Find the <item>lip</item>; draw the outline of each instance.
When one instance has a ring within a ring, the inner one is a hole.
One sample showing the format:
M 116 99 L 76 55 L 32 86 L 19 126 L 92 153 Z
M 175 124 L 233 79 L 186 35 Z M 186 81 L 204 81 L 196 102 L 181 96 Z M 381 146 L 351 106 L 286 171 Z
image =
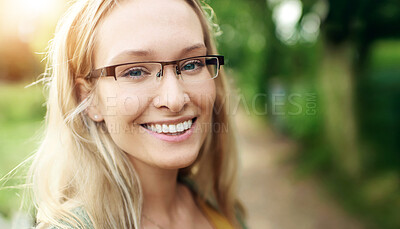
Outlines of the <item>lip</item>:
M 193 134 L 194 130 L 195 127 L 197 123 L 197 118 L 194 123 L 192 125 L 190 129 L 186 130 L 183 134 L 179 135 L 168 135 L 160 133 L 154 132 L 140 125 L 145 131 L 154 137 L 161 140 L 169 142 L 182 142 L 188 139 Z M 184 119 L 182 120 L 187 120 L 185 119 Z
M 169 120 L 163 120 L 153 121 L 139 124 L 141 125 L 158 124 L 162 125 L 163 124 L 177 124 L 188 120 L 192 120 L 197 117 L 195 116 L 185 116 L 177 119 Z

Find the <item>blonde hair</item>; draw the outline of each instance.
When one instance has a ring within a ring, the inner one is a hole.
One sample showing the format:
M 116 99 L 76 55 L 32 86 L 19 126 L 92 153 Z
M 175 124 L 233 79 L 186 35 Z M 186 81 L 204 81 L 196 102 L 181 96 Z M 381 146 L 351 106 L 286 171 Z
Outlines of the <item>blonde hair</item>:
M 66 223 L 75 227 L 85 228 L 85 222 L 74 214 L 73 210 L 83 206 L 95 228 L 140 228 L 142 193 L 139 179 L 132 165 L 124 152 L 118 148 L 111 138 L 104 124 L 96 124 L 84 112 L 93 98 L 93 92 L 82 101 L 75 80 L 88 74 L 93 66 L 92 58 L 98 24 L 112 9 L 117 4 L 117 0 L 78 0 L 70 8 L 57 27 L 55 36 L 50 45 L 48 54 L 49 72 L 46 127 L 41 145 L 35 154 L 30 171 L 29 182 L 33 184 L 33 190 L 37 212 L 38 228 L 45 228 L 51 225 L 66 229 Z M 222 70 L 216 80 L 217 94 L 213 112 L 212 124 L 216 123 L 224 127 L 226 131 L 211 131 L 202 145 L 198 159 L 189 167 L 179 170 L 178 176 L 192 179 L 196 185 L 198 197 L 214 203 L 235 227 L 239 228 L 238 215 L 244 216 L 243 207 L 236 198 L 236 190 L 237 156 L 225 99 L 228 88 L 225 75 Z M 212 9 L 203 5 L 197 0 L 186 0 L 200 18 L 204 33 L 204 40 L 209 54 L 217 54 L 212 30 L 217 25 L 208 17 L 213 15 Z M 95 91 L 95 85 L 88 82 L 84 86 L 90 91 Z M 207 14 L 205 7 L 211 12 Z

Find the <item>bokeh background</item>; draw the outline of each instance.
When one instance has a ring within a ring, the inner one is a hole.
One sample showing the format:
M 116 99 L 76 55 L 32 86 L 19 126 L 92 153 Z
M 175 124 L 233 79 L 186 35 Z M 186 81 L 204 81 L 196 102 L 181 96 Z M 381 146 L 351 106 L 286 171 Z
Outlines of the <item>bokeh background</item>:
M 251 228 L 297 228 L 370 228 L 391 229 L 400 228 L 400 2 L 396 0 L 234 0 L 206 0 L 214 8 L 220 28 L 219 50 L 227 59 L 225 68 L 237 88 L 233 94 L 236 99 L 230 111 L 235 116 L 241 160 L 240 179 L 240 195 L 248 210 L 248 223 Z M 38 79 L 45 68 L 44 58 L 47 44 L 52 37 L 58 19 L 71 3 L 64 0 L 0 0 L 0 177 L 7 176 L 0 181 L 0 229 L 10 228 L 12 224 L 18 229 L 30 224 L 31 219 L 19 209 L 22 196 L 19 184 L 23 183 L 24 168 L 12 171 L 20 163 L 31 155 L 37 146 L 42 127 L 45 110 L 42 84 L 25 87 Z

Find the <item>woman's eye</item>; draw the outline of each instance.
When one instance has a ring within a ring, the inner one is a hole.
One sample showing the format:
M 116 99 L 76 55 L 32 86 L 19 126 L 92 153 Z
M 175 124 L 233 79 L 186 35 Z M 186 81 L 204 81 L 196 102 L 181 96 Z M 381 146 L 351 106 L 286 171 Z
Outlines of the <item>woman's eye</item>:
M 147 75 L 148 74 L 145 70 L 141 69 L 128 69 L 130 70 L 126 70 L 122 75 L 122 77 L 137 78 L 141 78 Z
M 129 76 L 138 76 L 142 75 L 142 71 L 140 70 L 132 70 L 128 72 Z
M 183 68 L 183 70 L 192 70 L 196 68 L 194 67 L 196 67 L 194 63 L 189 63 L 191 64 L 186 64 Z
M 184 64 L 181 70 L 182 71 L 191 71 L 196 70 L 204 66 L 201 61 L 194 61 L 192 62 L 191 62 Z

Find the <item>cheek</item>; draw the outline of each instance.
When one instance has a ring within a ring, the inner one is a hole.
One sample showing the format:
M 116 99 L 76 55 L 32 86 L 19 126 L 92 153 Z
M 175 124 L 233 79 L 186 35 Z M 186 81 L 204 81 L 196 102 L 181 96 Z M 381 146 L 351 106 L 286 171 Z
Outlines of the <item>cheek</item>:
M 216 97 L 216 87 L 215 82 L 214 80 L 210 80 L 207 84 L 203 84 L 202 86 L 197 87 L 193 87 L 191 94 L 192 94 L 192 102 L 196 104 L 202 114 L 205 115 L 210 118 L 213 110 Z
M 139 125 L 135 124 L 137 118 L 142 117 L 149 105 L 150 98 L 146 97 L 135 96 L 132 91 L 122 90 L 109 94 L 106 94 L 109 96 L 103 96 L 102 103 L 102 107 L 104 114 L 104 119 L 107 129 L 116 145 L 120 148 L 126 152 L 131 152 L 130 148 L 132 144 L 140 148 L 140 141 L 136 142 L 138 138 L 134 137 L 142 133 Z
M 142 114 L 146 109 L 149 105 L 150 99 L 145 96 L 139 96 L 130 90 L 127 90 L 123 88 L 117 86 L 115 87 L 109 87 L 103 88 L 99 101 L 100 109 L 106 121 L 123 122 L 128 122 L 134 120 Z

